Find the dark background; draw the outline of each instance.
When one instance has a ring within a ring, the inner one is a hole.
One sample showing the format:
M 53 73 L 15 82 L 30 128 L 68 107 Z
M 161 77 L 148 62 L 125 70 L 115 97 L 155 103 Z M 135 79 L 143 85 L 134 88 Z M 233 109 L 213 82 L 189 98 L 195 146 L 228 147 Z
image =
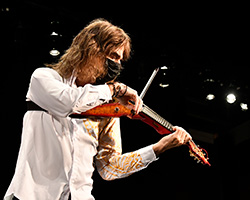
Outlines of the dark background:
M 249 110 L 243 112 L 240 107 L 240 103 L 249 103 L 249 56 L 250 50 L 249 27 L 249 13 L 245 4 L 197 4 L 185 3 L 174 5 L 156 2 L 143 3 L 138 5 L 134 2 L 107 2 L 81 3 L 72 1 L 62 2 L 26 1 L 4 1 L 0 3 L 1 36 L 2 112 L 1 167 L 2 177 L 0 185 L 2 197 L 7 189 L 13 175 L 19 148 L 22 128 L 22 119 L 26 109 L 25 97 L 32 72 L 46 63 L 56 62 L 59 57 L 52 57 L 48 52 L 53 48 L 59 49 L 62 54 L 69 46 L 73 38 L 87 23 L 96 18 L 102 17 L 123 28 L 131 36 L 133 48 L 132 58 L 124 64 L 125 69 L 120 80 L 136 90 L 140 93 L 153 71 L 156 67 L 167 66 L 167 70 L 160 70 L 145 97 L 143 102 L 173 124 L 181 126 L 189 131 L 196 143 L 207 150 L 210 158 L 211 167 L 198 164 L 190 157 L 186 146 L 173 149 L 168 151 L 146 169 L 124 179 L 108 182 L 101 179 L 97 173 L 94 174 L 94 188 L 93 193 L 96 199 L 116 199 L 120 197 L 134 199 L 161 199 L 210 199 L 219 200 L 232 198 L 245 200 L 250 198 L 249 168 L 250 122 Z M 161 137 L 154 129 L 143 123 L 125 118 L 121 118 L 121 126 L 124 152 L 133 151 L 140 148 L 158 141 Z M 225 99 L 226 94 L 232 91 L 238 96 L 235 104 L 228 104 Z M 211 92 L 216 95 L 214 100 L 209 101 L 204 97 Z M 169 83 L 169 87 L 162 88 L 158 85 L 163 82 Z M 60 35 L 50 36 L 53 31 Z

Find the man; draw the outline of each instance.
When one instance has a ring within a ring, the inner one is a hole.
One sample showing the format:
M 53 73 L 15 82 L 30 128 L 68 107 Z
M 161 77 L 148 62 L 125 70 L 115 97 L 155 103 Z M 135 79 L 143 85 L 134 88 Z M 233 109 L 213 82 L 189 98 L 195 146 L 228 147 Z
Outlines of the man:
M 158 155 L 171 148 L 186 144 L 192 137 L 180 127 L 174 127 L 175 132 L 164 137 L 157 143 L 130 153 L 122 154 L 120 132 L 119 118 L 107 118 L 101 119 L 97 118 L 75 119 L 70 118 L 70 114 L 83 112 L 111 100 L 115 96 L 120 103 L 138 113 L 142 106 L 142 100 L 138 97 L 137 92 L 124 84 L 115 81 L 122 68 L 120 62 L 129 58 L 130 50 L 130 38 L 123 30 L 102 19 L 96 19 L 86 26 L 74 39 L 71 46 L 56 64 L 50 65 L 46 68 L 37 68 L 32 75 L 27 95 L 28 110 L 24 116 L 22 136 L 22 140 L 18 157 L 15 173 L 5 197 L 6 200 L 16 198 L 21 200 L 62 199 L 68 199 L 70 193 L 73 200 L 90 200 L 94 198 L 91 194 L 93 180 L 92 175 L 94 169 L 93 164 L 94 162 L 100 175 L 106 180 L 112 180 L 118 178 L 122 178 L 142 169 L 155 160 Z

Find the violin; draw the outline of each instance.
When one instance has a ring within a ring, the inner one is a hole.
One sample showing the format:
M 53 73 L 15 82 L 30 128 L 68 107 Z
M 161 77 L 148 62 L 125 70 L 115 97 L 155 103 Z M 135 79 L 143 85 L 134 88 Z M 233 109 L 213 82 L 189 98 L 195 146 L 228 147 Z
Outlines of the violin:
M 140 120 L 145 123 L 154 128 L 158 133 L 162 135 L 169 134 L 173 133 L 173 125 L 159 115 L 154 111 L 144 104 L 143 103 L 142 110 L 137 114 L 128 108 L 122 105 L 117 102 L 113 102 L 111 103 L 104 104 L 93 108 L 85 112 L 83 112 L 79 114 L 74 113 L 70 115 L 70 117 L 75 118 L 98 117 L 119 117 L 126 116 L 132 119 L 135 119 Z M 211 166 L 211 165 L 208 161 L 209 158 L 205 149 L 201 148 L 195 144 L 193 140 L 190 140 L 187 144 L 189 148 L 190 156 L 195 157 L 193 158 L 199 162 L 200 162 L 205 165 Z

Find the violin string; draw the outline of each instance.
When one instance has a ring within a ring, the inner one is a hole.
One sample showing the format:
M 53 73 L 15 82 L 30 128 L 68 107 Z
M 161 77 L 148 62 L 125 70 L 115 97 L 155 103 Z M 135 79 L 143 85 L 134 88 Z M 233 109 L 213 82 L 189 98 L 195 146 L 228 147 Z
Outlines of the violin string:
M 163 126 L 167 128 L 167 129 L 172 131 L 173 125 L 159 115 L 154 111 L 144 104 L 143 103 L 143 107 L 142 112 L 150 117 Z M 201 161 L 204 162 L 204 160 L 207 161 L 207 159 L 204 154 L 202 150 L 198 147 L 192 139 L 188 142 L 189 149 L 190 147 L 191 152 L 193 152 L 193 155 Z
M 154 112 L 156 111 L 154 111 L 148 107 L 146 107 L 147 111 L 153 115 L 154 117 L 155 119 L 156 117 L 157 122 L 164 126 L 167 126 L 168 124 L 168 122 L 156 113 Z
M 150 117 L 163 126 L 167 128 L 167 129 L 172 131 L 173 125 L 171 124 L 166 120 L 159 115 L 154 111 L 148 107 L 144 104 L 143 103 L 143 108 L 142 112 Z M 207 161 L 207 157 L 206 159 L 205 156 L 203 152 L 195 143 L 192 139 L 188 142 L 189 149 L 190 147 L 191 152 L 193 152 L 193 155 L 201 161 L 204 162 L 204 160 Z
M 173 125 L 169 123 L 169 122 L 159 115 L 154 111 L 144 104 L 143 107 L 143 109 L 144 107 L 143 112 L 146 114 L 150 117 L 154 119 L 160 124 L 170 130 L 172 130 Z

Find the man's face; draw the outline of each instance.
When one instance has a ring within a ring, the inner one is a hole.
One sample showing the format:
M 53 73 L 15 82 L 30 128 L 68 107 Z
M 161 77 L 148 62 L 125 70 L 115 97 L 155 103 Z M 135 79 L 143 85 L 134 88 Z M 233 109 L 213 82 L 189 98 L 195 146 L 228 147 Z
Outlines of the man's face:
M 124 46 L 123 46 L 119 48 L 118 48 L 114 51 L 108 56 L 107 55 L 106 60 L 104 66 L 108 67 L 107 68 L 107 73 L 103 76 L 97 77 L 96 82 L 96 84 L 103 84 L 105 83 L 113 80 L 114 81 L 120 74 L 123 68 L 121 64 L 121 60 L 123 59 L 124 50 Z
M 121 63 L 122 58 L 123 60 L 124 46 L 123 46 L 117 49 L 108 56 L 106 57 L 108 58 L 114 61 L 114 62 Z

